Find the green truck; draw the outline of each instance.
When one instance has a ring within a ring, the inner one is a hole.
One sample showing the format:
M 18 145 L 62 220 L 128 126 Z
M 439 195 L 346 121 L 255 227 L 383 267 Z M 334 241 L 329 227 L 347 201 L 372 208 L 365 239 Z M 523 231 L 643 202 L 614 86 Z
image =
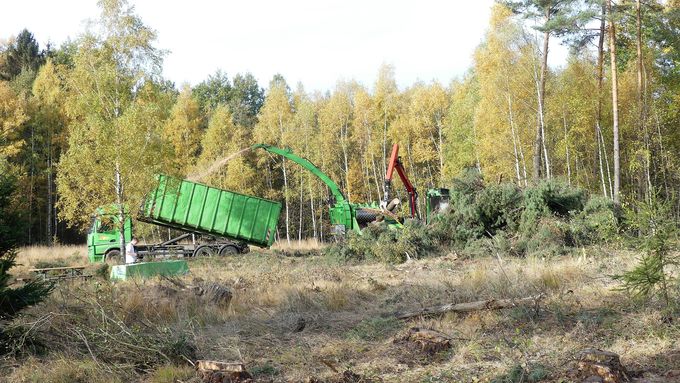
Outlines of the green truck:
M 235 254 L 248 252 L 249 246 L 270 247 L 275 238 L 276 228 L 281 210 L 281 203 L 212 187 L 202 184 L 165 175 L 158 175 L 156 187 L 145 197 L 136 220 L 184 232 L 179 236 L 158 244 L 136 245 L 137 253 L 143 257 L 170 256 L 202 256 Z M 120 239 L 118 210 L 115 205 L 97 208 L 87 239 L 88 255 L 91 262 L 120 258 L 119 239 Z M 124 225 L 124 235 L 126 243 L 132 239 L 133 225 L 130 214 L 126 214 Z M 192 243 L 182 243 L 190 239 Z

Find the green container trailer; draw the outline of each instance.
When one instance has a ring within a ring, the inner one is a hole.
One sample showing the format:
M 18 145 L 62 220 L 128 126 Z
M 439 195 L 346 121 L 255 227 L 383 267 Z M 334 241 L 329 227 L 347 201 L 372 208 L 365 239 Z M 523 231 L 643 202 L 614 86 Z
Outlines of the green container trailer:
M 178 229 L 240 241 L 261 247 L 270 247 L 274 241 L 276 228 L 281 210 L 281 203 L 212 187 L 198 183 L 179 179 L 165 175 L 159 175 L 157 187 L 147 197 L 138 218 L 141 221 Z
M 248 244 L 260 247 L 270 247 L 275 239 L 276 228 L 281 210 L 281 203 L 265 199 L 212 187 L 202 184 L 165 175 L 158 175 L 156 187 L 145 197 L 137 216 L 137 220 L 181 231 L 183 234 L 158 244 L 142 244 L 135 246 L 138 253 L 144 260 L 159 257 L 228 255 L 249 252 Z M 99 208 L 95 213 L 88 237 L 88 257 L 93 262 L 111 259 L 120 261 L 122 257 L 119 250 L 120 226 L 116 205 Z M 131 240 L 133 228 L 131 217 L 125 213 L 124 233 L 126 243 Z

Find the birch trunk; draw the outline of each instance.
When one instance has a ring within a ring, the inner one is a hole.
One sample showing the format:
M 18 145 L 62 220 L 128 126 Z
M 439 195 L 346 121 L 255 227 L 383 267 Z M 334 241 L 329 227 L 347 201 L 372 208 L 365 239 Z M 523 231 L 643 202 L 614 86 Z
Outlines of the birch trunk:
M 606 155 L 606 149 L 601 141 L 602 134 L 601 130 L 602 112 L 602 101 L 604 69 L 604 45 L 606 21 L 606 7 L 603 1 L 602 6 L 600 28 L 600 32 L 598 44 L 597 79 L 597 94 L 596 125 L 595 129 L 596 139 L 598 146 L 598 151 L 596 154 L 599 164 L 599 170 L 601 181 L 603 194 L 606 198 L 612 194 L 608 195 L 604 171 L 603 160 L 603 155 Z
M 285 213 L 285 222 L 286 236 L 287 244 L 290 245 L 290 224 L 289 201 L 288 178 L 287 172 L 286 159 L 282 157 L 282 169 L 284 181 L 284 191 Z M 284 128 L 281 114 L 279 114 L 279 128 L 281 136 L 282 142 L 284 138 Z
M 348 154 L 347 142 L 348 138 L 348 127 L 346 123 L 341 127 L 341 143 L 343 154 L 344 166 L 345 176 L 345 180 L 348 200 L 351 201 L 351 190 L 349 177 Z
M 644 140 L 646 151 L 645 171 L 646 185 L 646 197 L 648 201 L 651 201 L 652 186 L 651 181 L 651 156 L 650 137 L 646 123 L 646 103 L 645 101 L 646 85 L 643 80 L 644 76 L 641 27 L 642 23 L 641 18 L 641 0 L 636 0 L 636 42 L 637 64 L 637 99 L 639 111 L 639 131 L 644 131 Z
M 300 172 L 299 182 L 300 180 L 299 189 L 300 193 L 299 194 L 299 216 L 298 237 L 298 241 L 301 241 L 302 237 L 303 219 L 303 179 L 302 172 Z
M 521 179 L 519 161 L 519 156 L 516 137 L 515 133 L 514 122 L 512 108 L 511 95 L 506 95 L 508 106 L 508 115 L 512 138 L 514 153 L 515 164 L 515 168 L 518 185 L 521 186 Z
M 309 189 L 310 197 L 310 206 L 312 223 L 313 233 L 313 238 L 317 240 L 317 234 L 316 219 L 315 212 L 314 197 L 311 180 L 308 180 Z
M 571 167 L 570 162 L 569 139 L 568 130 L 567 125 L 566 112 L 563 108 L 563 114 L 564 136 L 565 140 L 566 156 L 566 160 L 568 180 L 568 185 L 571 185 Z
M 545 175 L 548 179 L 551 178 L 551 169 L 547 149 L 546 140 L 545 117 L 544 104 L 545 106 L 545 90 L 547 74 L 547 66 L 550 32 L 548 31 L 544 31 L 543 51 L 539 87 L 539 97 L 538 101 L 539 105 L 540 137 L 541 144 L 543 151 L 545 170 Z M 550 9 L 546 10 L 546 24 L 550 19 Z
M 612 12 L 612 0 L 608 0 L 609 24 L 609 38 L 610 58 L 612 89 L 612 102 L 613 126 L 614 180 L 613 201 L 618 204 L 620 201 L 620 158 L 619 135 L 619 122 L 618 99 L 618 77 L 616 59 L 616 29 Z
M 47 245 L 51 247 L 53 244 L 53 208 L 54 204 L 53 199 L 53 185 L 52 162 L 49 145 L 48 147 L 47 174 L 47 213 L 46 224 Z
M 120 252 L 123 263 L 125 263 L 125 245 L 126 247 L 125 238 L 124 228 L 125 222 L 125 215 L 123 203 L 123 195 L 124 191 L 123 186 L 120 167 L 120 163 L 116 160 L 115 167 L 115 185 L 116 199 L 118 211 L 119 223 L 118 221 L 119 233 L 119 238 Z

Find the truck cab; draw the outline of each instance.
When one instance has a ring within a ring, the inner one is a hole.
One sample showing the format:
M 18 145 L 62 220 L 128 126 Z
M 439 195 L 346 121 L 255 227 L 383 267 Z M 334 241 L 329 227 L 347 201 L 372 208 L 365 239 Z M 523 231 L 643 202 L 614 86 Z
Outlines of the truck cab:
M 116 206 L 107 206 L 98 208 L 92 218 L 92 222 L 87 236 L 88 256 L 90 262 L 101 262 L 108 258 L 116 258 L 121 256 L 120 251 L 120 236 L 119 225 L 120 221 Z M 125 243 L 131 241 L 132 237 L 132 220 L 126 213 L 124 225 L 123 224 Z

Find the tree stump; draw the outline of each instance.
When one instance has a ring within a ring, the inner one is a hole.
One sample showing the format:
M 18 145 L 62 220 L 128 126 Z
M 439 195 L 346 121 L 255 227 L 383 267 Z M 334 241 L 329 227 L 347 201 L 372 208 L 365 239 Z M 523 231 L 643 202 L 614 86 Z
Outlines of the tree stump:
M 408 342 L 416 345 L 421 351 L 430 355 L 433 355 L 441 351 L 449 349 L 452 345 L 452 339 L 443 333 L 435 330 L 416 327 L 412 327 L 405 335 L 397 340 L 398 341 Z
M 580 352 L 579 359 L 577 366 L 579 376 L 590 382 L 615 383 L 630 382 L 629 376 L 625 368 L 621 365 L 619 355 L 611 352 L 590 348 L 592 349 L 586 349 Z
M 246 371 L 245 367 L 242 363 L 224 362 L 204 360 L 199 360 L 197 363 L 198 375 L 204 383 L 244 383 L 252 381 L 252 376 Z

